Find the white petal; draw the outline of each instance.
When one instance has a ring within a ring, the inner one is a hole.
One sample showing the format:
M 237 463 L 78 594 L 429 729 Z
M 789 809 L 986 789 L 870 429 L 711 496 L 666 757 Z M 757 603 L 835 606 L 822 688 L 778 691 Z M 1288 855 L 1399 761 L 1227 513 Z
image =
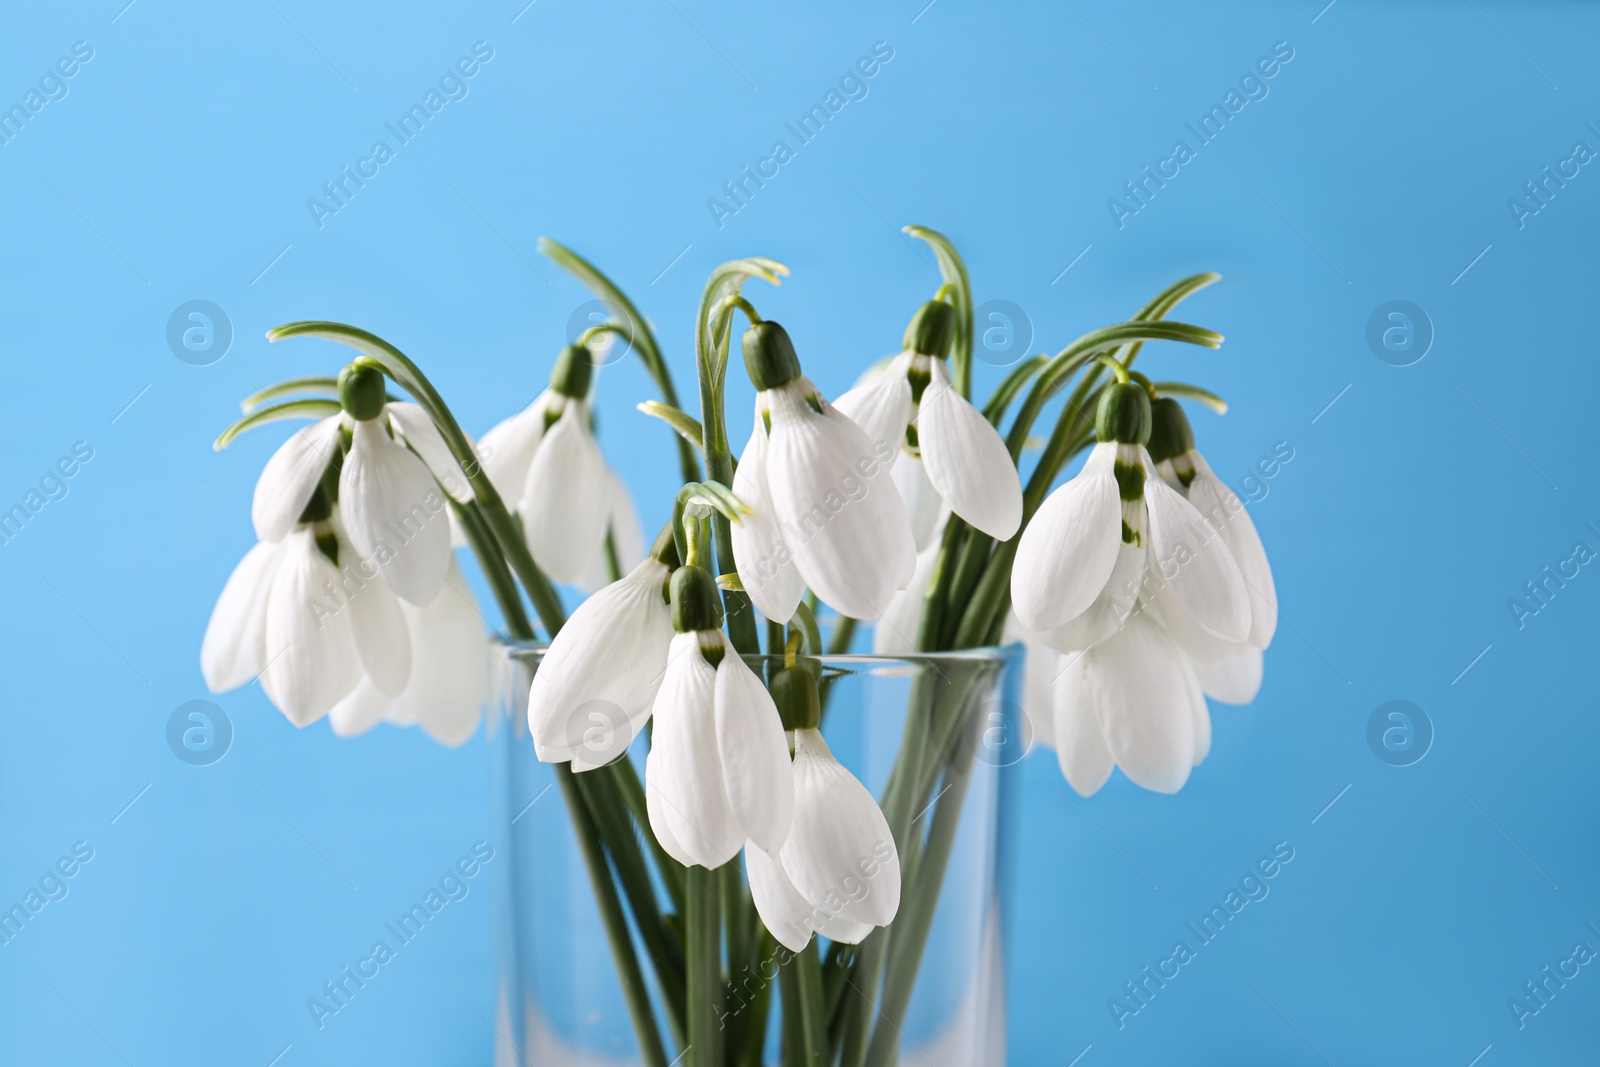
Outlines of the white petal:
M 1064 777 L 1076 792 L 1085 797 L 1093 795 L 1104 785 L 1113 770 L 1114 760 L 1095 712 L 1089 653 L 1082 652 L 1060 657 L 1060 672 L 1053 681 L 1054 717 L 1058 761 Z
M 782 720 L 767 688 L 738 654 L 730 647 L 716 668 L 715 695 L 716 735 L 728 800 L 745 836 L 762 848 L 775 853 L 784 843 L 791 823 L 794 799 L 793 772 Z
M 643 559 L 645 552 L 641 523 L 626 485 L 608 465 L 606 469 L 606 491 L 608 514 L 606 533 L 591 556 L 584 572 L 576 584 L 587 594 L 592 594 L 612 582 L 610 550 L 607 545 L 608 539 L 615 550 L 620 576 L 628 573 Z
M 796 731 L 794 820 L 780 858 L 786 873 L 803 896 L 828 912 L 848 921 L 882 927 L 892 921 L 900 906 L 901 874 L 897 850 L 886 821 L 873 796 L 831 754 L 820 733 L 814 730 Z
M 1193 763 L 1194 735 L 1188 683 L 1180 653 L 1146 612 L 1132 614 L 1125 626 L 1103 644 L 1086 653 L 1093 705 L 1109 750 L 1126 775 L 1141 787 L 1163 793 L 1176 793 L 1186 781 Z M 1058 732 L 1064 724 L 1057 718 Z
M 931 359 L 931 379 L 922 396 L 916 421 L 921 455 L 929 479 L 953 512 L 976 528 L 996 539 L 1006 540 L 1014 535 L 1021 521 L 1023 502 L 1018 472 L 1004 441 L 986 418 L 952 386 L 944 359 Z
M 421 407 L 410 402 L 392 402 L 387 404 L 386 410 L 392 422 L 406 442 L 422 459 L 439 483 L 450 496 L 460 502 L 472 501 L 474 495 L 468 478 L 438 429 Z
M 925 595 L 938 561 L 941 546 L 936 543 L 919 552 L 912 579 L 906 588 L 895 593 L 882 617 L 874 626 L 873 649 L 875 655 L 896 656 L 912 655 L 916 650 L 917 636 L 924 613 Z
M 438 598 L 425 608 L 402 604 L 411 636 L 412 677 L 390 712 L 391 719 L 415 721 L 432 739 L 452 748 L 467 742 L 476 729 L 488 691 L 489 645 L 481 612 L 458 566 L 453 564 Z
M 336 611 L 326 600 L 326 583 L 338 584 L 338 571 L 317 546 L 310 529 L 300 529 L 286 539 L 283 555 L 269 594 L 265 632 L 267 662 L 262 680 L 276 706 L 297 726 L 303 727 L 323 716 L 355 687 L 361 676 L 350 620 L 352 613 Z
M 923 462 L 917 457 L 902 453 L 892 470 L 892 475 L 912 524 L 914 538 L 919 553 L 940 539 L 949 509 L 928 478 Z
M 745 865 L 751 895 L 758 914 L 769 932 L 782 944 L 793 952 L 801 952 L 809 942 L 816 926 L 820 924 L 815 908 L 795 888 L 780 864 L 752 840 L 744 849 Z
M 1055 704 L 1052 687 L 1064 661 L 1033 632 L 1021 626 L 1013 614 L 1009 614 L 1003 632 L 1003 644 L 1020 640 L 1025 650 L 1022 709 L 1035 746 L 1052 748 L 1056 745 L 1054 726 Z
M 881 369 L 833 401 L 834 407 L 862 429 L 871 443 L 882 446 L 882 453 L 890 457 L 885 461 L 893 466 L 905 440 L 907 427 L 913 412 L 912 390 L 907 374 L 913 358 L 908 354 L 903 353 L 892 359 Z
M 1158 477 L 1146 478 L 1144 495 L 1148 514 L 1149 550 L 1147 563 L 1153 578 L 1167 582 L 1177 603 L 1210 634 L 1226 641 L 1242 641 L 1249 635 L 1251 626 L 1250 605 L 1240 573 L 1225 543 L 1197 509 Z M 1147 471 L 1153 467 L 1146 458 Z
M 665 806 L 659 788 L 651 783 L 655 776 L 652 772 L 653 754 L 647 754 L 645 768 L 647 817 L 658 842 L 670 856 L 685 866 L 696 865 L 695 857 L 685 849 L 673 835 L 665 813 Z
M 587 404 L 572 402 L 545 436 L 530 465 L 520 505 L 529 550 L 540 567 L 555 581 L 569 585 L 580 578 L 605 535 L 609 514 L 607 467 L 589 427 Z
M 1102 591 L 1082 614 L 1061 626 L 1039 633 L 1040 640 L 1049 646 L 1062 652 L 1074 652 L 1084 650 L 1102 642 L 1123 625 L 1136 606 L 1145 572 L 1146 550 L 1142 543 L 1122 543 L 1118 549 L 1115 566 Z
M 282 445 L 269 460 L 258 479 L 252 503 L 252 519 L 258 538 L 264 541 L 280 541 L 293 529 L 311 498 L 336 449 L 341 416 L 333 415 L 301 428 Z
M 363 677 L 354 689 L 328 712 L 328 717 L 333 733 L 340 738 L 354 737 L 367 732 L 382 721 L 391 699 L 378 690 L 369 677 Z
M 1114 469 L 1117 448 L 1111 442 L 1097 444 L 1079 475 L 1051 492 L 1022 533 L 1012 571 L 1012 597 L 1017 616 L 1024 626 L 1043 631 L 1062 625 L 1088 609 L 1107 584 L 1116 563 L 1121 540 L 1122 510 Z
M 451 561 L 448 507 L 425 463 L 411 451 L 389 438 L 378 418 L 356 423 L 351 446 L 340 475 L 340 509 L 348 535 L 363 559 L 375 562 L 383 578 L 400 597 L 414 604 L 427 605 L 437 596 Z
M 476 449 L 483 472 L 509 506 L 514 506 L 521 497 L 534 456 L 544 434 L 545 413 L 552 395 L 546 390 L 521 412 L 499 423 L 481 437 Z
M 340 592 L 343 598 L 337 610 L 350 612 L 352 629 L 359 660 L 368 679 L 380 693 L 392 698 L 403 691 L 411 674 L 412 649 L 405 616 L 398 600 L 372 564 L 355 557 L 355 549 L 343 540 L 340 546 L 341 569 Z
M 1272 572 L 1259 536 L 1243 502 L 1212 470 L 1200 454 L 1191 452 L 1196 472 L 1187 492 L 1187 498 L 1218 532 L 1238 567 L 1250 601 L 1251 624 L 1248 641 L 1261 650 L 1268 647 L 1275 632 L 1277 620 L 1277 597 Z
M 1193 726 L 1194 740 L 1194 749 L 1192 764 L 1197 767 L 1210 753 L 1212 734 L 1210 714 L 1195 670 L 1192 664 L 1186 661 L 1182 664 L 1185 677 L 1185 688 Z
M 665 676 L 655 704 L 651 751 L 646 770 L 647 782 L 658 791 L 659 812 L 669 833 L 695 864 L 716 869 L 736 856 L 745 841 L 723 785 L 724 774 L 719 753 L 714 705 L 717 674 L 700 651 L 701 633 L 693 632 L 674 637 Z
M 1214 665 L 1194 664 L 1194 670 L 1205 695 L 1224 704 L 1243 705 L 1251 703 L 1257 696 L 1263 680 L 1263 653 L 1258 647 L 1247 644 L 1239 647 L 1235 654 Z
M 737 466 L 731 488 L 736 496 L 751 509 L 739 525 L 730 526 L 730 542 L 740 580 L 756 609 L 769 620 L 786 624 L 791 619 L 804 593 L 804 583 L 782 534 L 767 482 L 767 433 L 758 407 L 754 429 Z
M 255 678 L 265 665 L 265 625 L 269 590 L 280 559 L 280 543 L 260 542 L 250 550 L 231 573 L 215 606 L 203 638 L 201 653 L 202 674 L 210 691 L 220 693 L 247 683 Z
M 673 636 L 670 611 L 662 594 L 669 570 L 654 558 L 645 560 L 628 575 L 583 602 L 554 637 L 535 674 L 529 697 L 529 722 L 537 753 L 547 763 L 570 760 L 575 750 L 587 750 L 592 756 L 621 754 L 643 725 L 662 681 Z M 625 738 L 596 736 L 596 716 L 630 730 Z
M 879 618 L 895 592 L 907 585 L 914 571 L 916 550 L 909 521 L 886 464 L 893 455 L 879 455 L 862 430 L 819 398 L 821 411 L 814 410 L 807 401 L 811 386 L 804 378 L 766 393 L 772 418 L 767 469 L 773 504 L 802 576 L 819 598 L 845 615 L 860 619 Z

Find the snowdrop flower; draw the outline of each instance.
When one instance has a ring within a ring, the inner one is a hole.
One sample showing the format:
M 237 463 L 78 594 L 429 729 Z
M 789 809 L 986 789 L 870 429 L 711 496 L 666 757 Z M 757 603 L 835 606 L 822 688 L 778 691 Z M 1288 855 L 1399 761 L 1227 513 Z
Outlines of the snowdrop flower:
M 1258 651 L 1267 648 L 1276 630 L 1277 598 L 1272 572 L 1258 534 L 1243 502 L 1213 471 L 1196 449 L 1190 424 L 1179 402 L 1169 397 L 1156 400 L 1152 406 L 1153 424 L 1149 452 L 1163 481 L 1186 498 L 1214 528 L 1241 573 L 1250 605 L 1250 629 L 1245 641 Z M 1246 655 L 1242 647 L 1235 646 L 1222 655 L 1220 650 L 1208 650 L 1201 645 L 1190 652 L 1197 660 L 1210 666 Z M 1187 650 L 1192 642 L 1180 640 Z M 1178 620 L 1179 628 L 1189 620 Z
M 837 408 L 865 429 L 870 440 L 899 452 L 903 448 L 919 458 L 930 485 L 956 515 L 995 539 L 1006 540 L 1016 533 L 1022 518 L 1022 492 L 1015 464 L 997 430 L 952 384 L 946 359 L 956 329 L 956 312 L 942 300 L 924 303 L 905 333 L 905 352 L 891 360 L 879 374 L 838 398 Z
M 672 622 L 674 630 L 666 672 L 655 700 L 655 722 L 645 776 L 650 824 L 663 848 L 682 864 L 716 868 L 733 859 L 748 840 L 770 853 L 778 851 L 789 834 L 795 799 L 794 779 L 782 723 L 771 695 L 720 631 L 721 613 L 715 581 L 705 569 L 692 564 L 680 568 L 672 578 Z
M 385 378 L 377 369 L 355 363 L 340 375 L 341 403 L 353 423 L 350 446 L 339 475 L 339 502 L 351 542 L 362 557 L 376 561 L 380 574 L 400 597 L 419 607 L 432 603 L 441 589 L 452 558 L 446 500 L 439 493 L 440 483 L 460 500 L 472 499 L 466 478 L 427 415 L 413 405 L 387 404 L 384 397 Z
M 436 741 L 454 748 L 464 743 L 475 731 L 487 691 L 489 643 L 477 602 L 466 585 L 458 564 L 453 559 L 444 587 L 431 605 L 420 607 L 401 601 L 412 667 L 408 681 L 396 697 L 384 694 L 370 673 L 364 675 L 354 690 L 329 711 L 330 724 L 336 736 L 349 737 L 363 733 L 384 720 L 396 726 L 418 725 Z
M 342 415 L 333 415 L 298 429 L 271 457 L 258 478 L 252 503 L 252 521 L 260 542 L 280 542 L 295 526 L 339 451 L 339 439 Z
M 859 619 L 878 619 L 895 593 L 907 586 L 915 565 L 916 548 L 908 518 L 889 471 L 895 452 L 886 443 L 873 444 L 859 426 L 833 407 L 803 375 L 787 332 L 771 321 L 754 324 L 743 337 L 745 362 L 758 392 L 754 427 L 731 488 L 752 510 L 743 523 L 733 528 L 731 541 L 740 581 L 758 609 L 771 621 L 789 621 L 806 586 L 842 614 Z
M 1105 783 L 1115 764 L 1137 785 L 1160 793 L 1175 793 L 1186 783 L 1191 769 L 1210 752 L 1211 728 L 1209 712 L 1193 669 L 1149 611 L 1133 613 L 1119 630 L 1085 651 L 1060 656 L 1060 671 L 1054 682 L 1053 738 L 1062 772 L 1076 792 L 1089 797 Z
M 671 570 L 655 553 L 626 575 L 583 602 L 555 635 L 534 676 L 529 697 L 529 723 L 538 758 L 546 762 L 572 762 L 576 771 L 603 765 L 626 750 L 649 717 L 667 665 L 674 631 L 666 593 Z
M 412 674 L 412 648 L 400 603 L 368 563 L 357 559 L 324 494 L 318 492 L 303 511 L 303 519 L 280 543 L 259 543 L 240 563 L 225 585 L 208 625 L 201 652 L 203 674 L 213 693 L 235 688 L 258 676 L 270 700 L 298 727 L 314 722 L 352 692 L 365 677 L 381 693 L 392 697 L 403 692 Z
M 906 588 L 895 593 L 882 617 L 874 626 L 873 639 L 873 654 L 885 656 L 901 656 L 914 654 L 926 604 L 926 593 L 938 561 L 941 545 L 937 538 L 918 553 L 912 579 Z
M 807 668 L 789 665 L 775 673 L 772 691 L 788 722 L 794 725 L 793 820 L 787 838 L 775 859 L 758 848 L 746 847 L 745 862 L 754 903 L 765 925 L 781 943 L 795 952 L 803 949 L 813 933 L 846 943 L 858 943 L 875 927 L 887 925 L 898 912 L 901 884 L 898 854 L 888 824 L 871 793 L 833 757 L 819 731 L 820 705 L 815 678 Z
M 643 542 L 627 489 L 607 466 L 593 434 L 590 394 L 594 366 L 587 347 L 567 346 L 558 357 L 547 389 L 520 413 L 499 423 L 481 438 L 484 471 L 506 499 L 516 503 L 530 551 L 537 563 L 557 582 L 595 587 L 605 584 L 607 533 L 617 542 L 619 563 L 625 569 L 636 563 L 643 551 L 623 549 Z
M 1145 388 L 1126 382 L 1109 384 L 1102 397 L 1097 420 L 1098 442 L 1079 474 L 1052 492 L 1022 534 L 1011 576 L 1013 605 L 1020 622 L 1062 652 L 1087 649 L 1111 637 L 1147 599 L 1159 605 L 1169 626 L 1174 618 L 1219 641 L 1240 642 L 1250 633 L 1251 611 L 1238 565 L 1206 518 L 1187 499 L 1156 476 L 1144 445 L 1150 436 L 1151 408 Z

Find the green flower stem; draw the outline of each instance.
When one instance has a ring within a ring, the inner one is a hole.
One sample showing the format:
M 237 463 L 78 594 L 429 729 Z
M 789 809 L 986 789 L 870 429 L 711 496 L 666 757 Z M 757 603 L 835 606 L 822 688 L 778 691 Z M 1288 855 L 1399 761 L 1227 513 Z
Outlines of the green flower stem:
M 704 431 L 699 421 L 674 406 L 658 401 L 646 401 L 636 405 L 636 409 L 649 416 L 660 419 L 673 428 L 697 453 L 702 446 Z
M 637 848 L 613 847 L 613 843 L 634 840 L 626 806 L 617 790 L 602 788 L 607 768 L 572 774 L 573 778 L 595 824 L 632 913 L 635 925 L 657 975 L 657 981 L 675 1039 L 682 1045 L 685 1035 L 686 992 L 678 979 L 684 967 L 684 945 L 661 921 L 662 914 L 643 855 Z
M 501 609 L 509 636 L 519 640 L 533 640 L 534 630 L 525 610 L 520 593 L 503 557 L 496 549 L 493 537 L 483 520 L 475 501 L 463 504 L 451 498 L 450 504 Z
M 758 984 L 746 1009 L 748 1016 L 743 1035 L 742 1049 L 737 1062 L 742 1067 L 762 1067 L 768 1018 L 770 1013 L 772 982 L 759 970 L 766 961 L 775 959 L 777 948 L 776 941 L 763 925 L 757 923 L 752 944 L 752 961 L 755 967 Z
M 634 1029 L 640 1044 L 642 1057 L 647 1067 L 668 1067 L 668 1059 L 657 1028 L 647 986 L 635 952 L 628 926 L 596 824 L 569 764 L 556 764 L 554 770 L 568 809 L 607 933 L 619 979 Z M 713 1061 L 703 1061 L 708 1067 Z
M 1014 368 L 1000 383 L 983 410 L 984 415 L 993 426 L 999 427 L 1011 403 L 1032 378 L 1048 364 L 1050 357 L 1043 355 L 1036 355 L 1024 361 Z
M 631 759 L 620 759 L 605 768 L 612 775 L 625 804 L 650 847 L 661 879 L 676 912 L 681 915 L 686 909 L 685 868 L 668 854 L 660 844 L 650 826 L 644 786 Z M 594 774 L 599 770 L 584 773 Z
M 703 292 L 696 319 L 696 362 L 702 425 L 702 451 L 705 457 L 708 479 L 731 487 L 735 466 L 726 432 L 724 398 L 732 309 L 726 303 L 728 297 L 738 297 L 744 281 L 758 276 L 777 286 L 788 269 L 771 260 L 748 259 L 727 262 L 713 271 Z M 729 638 L 738 652 L 745 655 L 758 654 L 759 646 L 753 609 L 747 594 L 739 591 L 724 590 L 724 606 Z M 736 572 L 730 540 L 730 523 L 720 514 L 711 516 L 720 573 Z
M 785 1024 L 793 1028 L 795 1035 L 795 1056 L 789 1063 L 796 1067 L 824 1067 L 828 1052 L 824 995 L 817 941 L 814 936 L 802 952 L 796 954 L 782 967 L 780 981 L 793 986 L 793 995 L 785 997 Z M 787 1010 L 792 1001 L 793 1013 Z
M 1198 386 L 1186 383 L 1184 382 L 1152 382 L 1153 387 L 1159 395 L 1192 399 L 1204 404 L 1219 415 L 1226 414 L 1229 409 L 1227 402 L 1215 394 Z
M 338 397 L 338 382 L 336 378 L 327 376 L 311 376 L 286 380 L 267 387 L 245 398 L 240 404 L 242 412 L 249 413 L 268 401 L 284 396 L 307 393 L 333 398 Z
M 924 847 L 908 872 L 908 884 L 923 888 L 910 894 L 894 924 L 885 981 L 879 1009 L 883 1017 L 869 1048 L 868 1063 L 875 1067 L 893 1067 L 898 1063 L 903 1023 L 937 909 L 937 905 L 971 779 L 978 740 L 974 733 L 984 726 L 976 708 L 963 709 L 968 744 L 959 746 L 946 778 L 946 789 L 939 795 Z
M 341 410 L 338 401 L 317 398 L 299 400 L 249 412 L 223 430 L 213 444 L 214 451 L 222 451 L 237 437 L 248 430 L 276 421 L 305 418 L 320 419 L 336 414 Z
M 378 363 L 396 383 L 406 390 L 429 415 L 468 478 L 484 518 L 499 547 L 526 590 L 547 632 L 553 637 L 566 619 L 558 594 L 531 557 L 525 541 L 447 404 L 419 368 L 397 348 L 368 331 L 340 323 L 321 321 L 303 321 L 283 325 L 267 333 L 271 342 L 307 335 L 332 340 L 352 348 Z
M 722 971 L 720 932 L 722 919 L 720 876 L 717 871 L 692 865 L 686 872 L 687 909 L 686 917 L 688 1044 L 685 1049 L 684 1067 L 722 1067 L 721 1042 Z
M 945 284 L 941 289 L 957 312 L 957 329 L 951 357 L 952 380 L 961 396 L 971 398 L 972 351 L 974 332 L 974 315 L 969 277 L 963 261 L 949 240 L 940 232 L 921 226 L 908 226 L 903 228 L 903 232 L 928 243 L 934 249 Z
M 581 256 L 548 237 L 541 237 L 538 244 L 539 250 L 576 277 L 597 296 L 620 309 L 627 318 L 627 322 L 618 324 L 622 336 L 631 342 L 666 403 L 675 408 L 680 406 L 668 366 L 662 356 L 649 322 L 637 309 L 628 297 L 605 275 Z M 699 481 L 699 463 L 693 449 L 683 441 L 678 442 L 683 481 Z
M 1014 460 L 1019 458 L 1035 420 L 1064 381 L 1099 353 L 1113 350 L 1127 343 L 1151 340 L 1174 340 L 1212 348 L 1220 347 L 1223 338 L 1212 331 L 1184 323 L 1136 320 L 1102 328 L 1082 336 L 1060 351 L 1040 373 L 1013 424 L 1007 442 Z
M 839 656 L 847 653 L 857 628 L 857 620 L 847 616 L 841 616 L 835 625 L 828 641 L 827 652 L 828 656 Z

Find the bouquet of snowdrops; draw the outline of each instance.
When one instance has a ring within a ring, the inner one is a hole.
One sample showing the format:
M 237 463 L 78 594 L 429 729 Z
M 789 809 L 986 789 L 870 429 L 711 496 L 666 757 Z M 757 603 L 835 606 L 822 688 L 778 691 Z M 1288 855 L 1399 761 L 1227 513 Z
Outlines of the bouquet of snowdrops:
M 694 322 L 698 415 L 685 411 L 649 323 L 603 273 L 548 239 L 541 248 L 598 294 L 615 314 L 559 353 L 544 393 L 473 443 L 414 361 L 374 334 L 336 322 L 292 322 L 268 338 L 325 337 L 358 353 L 337 377 L 293 379 L 254 395 L 216 444 L 280 419 L 310 419 L 267 462 L 251 512 L 258 540 L 225 584 L 203 642 L 204 678 L 216 692 L 259 679 L 271 702 L 302 728 L 325 716 L 342 736 L 388 720 L 457 746 L 474 732 L 485 697 L 489 637 L 451 545 L 471 547 L 511 640 L 548 640 L 529 693 L 529 729 L 539 759 L 554 764 L 600 908 L 645 1063 L 760 1063 L 767 1009 L 743 1013 L 729 1035 L 727 980 L 746 959 L 777 956 L 785 1063 L 892 1063 L 898 1031 L 943 871 L 925 864 L 903 883 L 902 865 L 925 850 L 911 818 L 936 787 L 962 719 L 962 691 L 914 697 L 918 742 L 901 753 L 881 802 L 833 757 L 820 731 L 829 689 L 817 657 L 849 651 L 857 620 L 876 620 L 875 653 L 913 655 L 1025 642 L 1028 716 L 1077 792 L 1093 794 L 1117 767 L 1143 788 L 1175 793 L 1210 748 L 1208 697 L 1233 704 L 1253 700 L 1277 614 L 1271 571 L 1245 507 L 1199 456 L 1180 398 L 1226 407 L 1196 385 L 1152 381 L 1132 367 L 1146 341 L 1220 346 L 1219 334 L 1165 318 L 1181 300 L 1218 279 L 1206 273 L 1173 284 L 1130 318 L 1011 367 L 982 408 L 972 402 L 973 310 L 966 268 L 942 234 L 907 228 L 936 252 L 946 283 L 911 316 L 901 349 L 833 400 L 813 382 L 787 329 L 761 317 L 743 288 L 753 278 L 777 285 L 788 270 L 768 258 L 727 262 L 710 275 Z M 643 360 L 661 395 L 638 406 L 677 434 L 683 481 L 672 512 L 648 546 L 628 493 L 597 445 L 590 408 L 600 350 L 620 341 Z M 724 390 L 736 317 L 743 365 L 757 391 L 752 433 L 735 462 L 725 418 Z M 568 617 L 557 584 L 593 592 Z M 1052 489 L 1067 462 L 1090 449 L 1077 476 Z M 648 732 L 642 775 L 629 751 Z

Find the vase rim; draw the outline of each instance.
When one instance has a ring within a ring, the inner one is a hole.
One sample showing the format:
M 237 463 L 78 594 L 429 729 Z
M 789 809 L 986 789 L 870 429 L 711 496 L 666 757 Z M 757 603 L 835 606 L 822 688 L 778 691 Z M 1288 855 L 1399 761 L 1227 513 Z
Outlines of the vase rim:
M 806 657 L 826 663 L 858 665 L 935 662 L 940 661 L 988 662 L 1020 657 L 1023 653 L 1022 642 L 1015 641 L 1004 645 L 981 646 L 977 648 L 926 653 L 898 653 L 894 654 L 856 653 L 827 654 L 817 657 Z M 548 649 L 548 643 L 530 639 L 515 639 L 496 634 L 490 638 L 495 657 L 539 655 Z M 751 664 L 785 659 L 782 654 L 759 653 L 742 657 Z

